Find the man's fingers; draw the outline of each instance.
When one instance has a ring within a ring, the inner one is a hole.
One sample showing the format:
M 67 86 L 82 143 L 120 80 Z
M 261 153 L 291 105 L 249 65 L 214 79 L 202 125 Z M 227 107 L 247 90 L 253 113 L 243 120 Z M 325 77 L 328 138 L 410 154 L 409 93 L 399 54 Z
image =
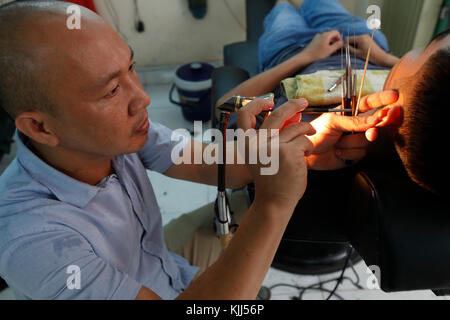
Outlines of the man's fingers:
M 255 116 L 259 114 L 264 110 L 268 110 L 272 108 L 274 106 L 274 102 L 272 101 L 261 98 L 258 98 L 248 104 L 244 107 L 240 109 L 240 112 L 247 112 Z
M 326 33 L 328 38 L 330 42 L 330 44 L 333 44 L 342 40 L 340 32 L 337 30 L 333 30 Z
M 275 102 L 263 99 L 256 99 L 243 108 L 239 110 L 238 115 L 238 127 L 244 130 L 253 129 L 256 124 L 256 116 L 265 110 L 270 110 L 273 106 Z
M 380 119 L 380 123 L 377 124 L 376 127 L 383 127 L 391 125 L 401 125 L 403 118 L 403 110 L 401 106 L 397 105 L 392 105 L 379 109 L 375 109 L 368 111 L 360 116 L 369 116 L 374 115 Z
M 382 110 L 386 112 L 384 112 L 376 115 L 381 118 L 382 118 L 382 120 L 378 125 L 377 123 L 377 127 L 383 127 L 395 124 L 399 125 L 402 121 L 403 117 L 403 111 L 402 107 L 398 106 L 393 106 L 395 107 L 384 108 L 387 110 Z
M 393 104 L 398 101 L 399 97 L 399 92 L 392 90 L 384 91 L 369 95 L 362 98 L 360 102 L 359 109 L 360 112 L 366 112 L 370 110 Z
M 378 137 L 378 129 L 376 128 L 372 128 L 368 130 L 367 130 L 365 134 L 366 138 L 369 142 L 375 142 Z
M 355 161 L 359 161 L 363 159 L 366 155 L 368 150 L 364 149 L 337 149 L 336 152 L 336 156 L 342 160 L 344 161 L 348 160 Z
M 336 156 L 344 161 L 347 160 L 355 161 L 359 161 L 365 157 L 367 153 L 367 147 L 370 142 L 366 138 L 365 134 L 354 134 L 356 135 L 351 135 L 343 137 L 336 145 Z
M 357 44 L 357 45 L 363 41 L 366 39 L 364 38 L 370 39 L 370 36 L 366 34 L 361 35 L 352 37 L 349 37 L 349 43 L 352 44 Z
M 365 138 L 367 137 L 363 134 L 353 134 L 355 135 L 350 135 L 342 137 L 338 143 L 336 144 L 336 148 L 339 149 L 361 149 L 366 148 L 369 144 L 370 142 Z
M 344 42 L 341 40 L 339 40 L 335 42 L 332 45 L 333 49 L 336 50 L 336 51 L 344 46 Z
M 300 151 L 304 151 L 305 156 L 308 156 L 313 153 L 314 149 L 314 145 L 313 144 L 306 136 L 302 135 L 297 137 L 290 142 L 291 143 L 298 147 Z
M 340 32 L 337 30 L 333 30 L 326 33 L 327 37 L 327 40 L 329 45 L 332 49 L 337 51 L 339 49 L 344 46 L 344 42 L 342 39 Z
M 358 40 L 358 37 L 348 37 L 349 44 L 357 44 Z
M 359 117 L 339 116 L 334 114 L 329 116 L 328 127 L 335 130 L 345 132 L 364 132 L 369 129 L 374 127 L 381 122 L 380 118 L 376 116 L 364 117 Z
M 294 99 L 290 100 L 280 107 L 275 110 L 262 125 L 260 129 L 278 129 L 282 128 L 286 121 L 287 121 L 291 118 L 297 113 L 305 109 L 308 105 L 307 99 Z
M 359 50 L 356 48 L 352 46 L 349 46 L 350 53 L 353 54 L 358 54 L 356 55 L 360 54 L 360 50 Z
M 285 122 L 283 126 L 280 130 L 280 132 L 284 130 L 287 127 L 293 124 L 297 124 L 301 122 L 302 116 L 302 114 L 301 113 L 297 113 L 287 121 Z
M 280 143 L 285 143 L 289 142 L 299 136 L 306 135 L 310 136 L 315 134 L 316 130 L 313 128 L 311 124 L 307 123 L 302 123 L 298 124 L 293 124 L 288 126 L 282 131 L 281 132 L 279 136 L 280 140 Z

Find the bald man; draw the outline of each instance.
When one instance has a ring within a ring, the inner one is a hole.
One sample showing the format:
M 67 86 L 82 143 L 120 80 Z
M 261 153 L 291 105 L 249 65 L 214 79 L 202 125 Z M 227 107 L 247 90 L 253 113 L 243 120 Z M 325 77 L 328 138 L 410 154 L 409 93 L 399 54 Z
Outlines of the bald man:
M 151 103 L 135 72 L 133 51 L 103 19 L 86 9 L 81 10 L 81 29 L 69 30 L 66 25 L 68 4 L 63 2 L 22 1 L 0 8 L 0 105 L 15 121 L 19 136 L 17 157 L 0 178 L 0 276 L 4 278 L 19 299 L 254 299 L 268 270 L 288 222 L 306 187 L 308 165 L 305 157 L 314 154 L 317 162 L 327 169 L 344 168 L 346 159 L 359 160 L 367 143 L 364 132 L 371 136 L 380 122 L 385 122 L 390 117 L 367 114 L 356 119 L 334 116 L 324 116 L 316 128 L 306 123 L 288 125 L 279 135 L 279 171 L 275 176 L 260 175 L 262 165 L 228 165 L 227 174 L 228 188 L 240 188 L 251 182 L 255 182 L 256 198 L 250 208 L 245 208 L 239 228 L 225 251 L 221 252 L 220 245 L 211 228 L 209 238 L 197 235 L 203 223 L 190 223 L 192 215 L 188 215 L 172 235 L 186 234 L 184 238 L 191 247 L 187 256 L 184 244 L 168 245 L 164 239 L 161 215 L 146 170 L 153 170 L 174 178 L 213 185 L 217 184 L 217 165 L 175 165 L 171 158 L 172 150 L 181 143 L 185 146 L 183 153 L 193 152 L 194 141 L 173 140 L 171 131 L 162 125 L 149 121 L 146 108 Z M 305 100 L 293 100 L 278 108 L 261 129 L 278 129 L 308 105 Z M 239 113 L 239 126 L 246 131 L 254 125 L 257 113 L 274 105 L 266 101 L 256 101 Z M 196 260 L 200 256 L 208 256 L 207 263 L 199 268 Z M 362 132 L 362 134 L 342 137 L 344 131 Z M 389 97 L 382 105 L 395 102 L 398 97 Z M 199 215 L 211 218 L 213 211 Z M 211 225 L 211 219 L 204 223 Z

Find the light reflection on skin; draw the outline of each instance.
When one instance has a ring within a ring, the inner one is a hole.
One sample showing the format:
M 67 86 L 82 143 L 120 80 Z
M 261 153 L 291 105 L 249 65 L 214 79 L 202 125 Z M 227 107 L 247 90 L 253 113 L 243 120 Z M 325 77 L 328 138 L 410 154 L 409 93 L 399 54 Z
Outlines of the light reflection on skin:
M 408 89 L 414 86 L 415 81 L 419 79 L 419 72 L 431 56 L 438 51 L 446 47 L 450 46 L 450 36 L 447 36 L 442 39 L 433 41 L 429 46 L 423 49 L 419 49 L 413 50 L 406 54 L 393 68 L 388 76 L 384 86 L 384 90 L 393 90 L 391 89 L 399 90 L 400 95 L 399 97 L 398 104 L 402 106 L 405 104 L 405 99 L 408 93 Z

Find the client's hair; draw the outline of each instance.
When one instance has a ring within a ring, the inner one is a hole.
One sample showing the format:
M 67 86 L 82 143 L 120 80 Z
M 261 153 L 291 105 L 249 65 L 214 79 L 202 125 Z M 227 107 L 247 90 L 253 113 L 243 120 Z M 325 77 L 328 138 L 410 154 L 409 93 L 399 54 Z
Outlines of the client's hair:
M 433 192 L 441 195 L 448 194 L 450 182 L 450 158 L 446 149 L 449 145 L 450 115 L 449 103 L 450 95 L 450 47 L 437 51 L 425 64 L 423 68 L 418 74 L 418 78 L 410 93 L 406 102 L 403 123 L 394 139 L 397 150 L 411 179 L 421 186 Z

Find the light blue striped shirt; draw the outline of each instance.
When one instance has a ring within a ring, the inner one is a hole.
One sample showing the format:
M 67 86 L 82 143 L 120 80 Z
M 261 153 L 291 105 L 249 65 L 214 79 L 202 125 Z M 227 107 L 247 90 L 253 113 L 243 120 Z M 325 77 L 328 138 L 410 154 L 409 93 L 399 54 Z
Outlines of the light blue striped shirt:
M 168 251 L 164 241 L 161 214 L 146 169 L 163 173 L 172 165 L 171 152 L 180 143 L 187 143 L 181 139 L 175 142 L 171 140 L 172 131 L 158 123 L 151 123 L 147 143 L 139 153 L 118 156 L 112 161 L 116 173 L 106 178 L 95 187 L 76 180 L 58 171 L 44 162 L 27 147 L 27 137 L 19 133 L 17 157 L 0 177 L 0 276 L 6 280 L 18 299 L 118 299 L 123 300 L 134 299 L 142 286 L 146 286 L 165 299 L 175 299 L 188 285 L 199 268 L 189 265 L 185 259 Z

